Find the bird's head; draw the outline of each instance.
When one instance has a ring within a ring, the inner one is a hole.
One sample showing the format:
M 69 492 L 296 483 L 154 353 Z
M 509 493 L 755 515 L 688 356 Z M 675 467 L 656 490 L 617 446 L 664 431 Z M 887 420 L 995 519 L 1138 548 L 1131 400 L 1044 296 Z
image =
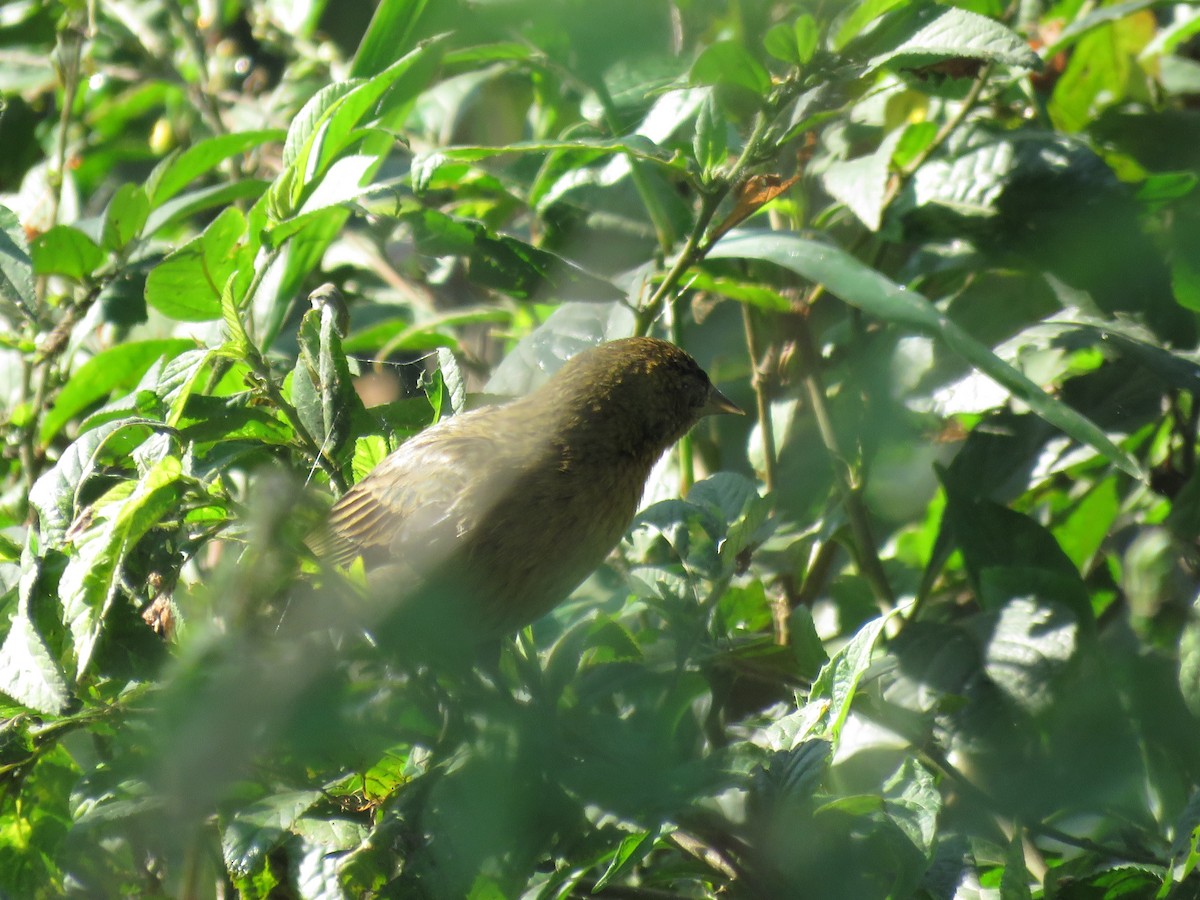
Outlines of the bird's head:
M 584 434 L 608 448 L 626 454 L 657 457 L 704 416 L 720 413 L 741 414 L 741 410 L 713 386 L 708 376 L 688 353 L 666 341 L 649 337 L 634 337 L 606 343 L 572 357 L 540 391 L 554 396 L 557 407 L 568 415 L 568 429 L 575 434 Z

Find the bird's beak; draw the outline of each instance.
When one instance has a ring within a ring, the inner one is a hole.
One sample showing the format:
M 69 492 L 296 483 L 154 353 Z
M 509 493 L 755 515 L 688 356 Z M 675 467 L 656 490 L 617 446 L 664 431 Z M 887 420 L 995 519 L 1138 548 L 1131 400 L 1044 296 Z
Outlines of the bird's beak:
M 728 414 L 745 415 L 744 411 L 735 404 L 716 388 L 712 387 L 707 401 L 700 411 L 701 416 L 717 414 Z

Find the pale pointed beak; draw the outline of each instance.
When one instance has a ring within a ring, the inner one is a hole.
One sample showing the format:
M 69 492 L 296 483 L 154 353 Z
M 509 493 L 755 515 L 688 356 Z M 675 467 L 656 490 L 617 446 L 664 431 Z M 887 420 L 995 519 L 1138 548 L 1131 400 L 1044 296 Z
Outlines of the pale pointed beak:
M 701 416 L 717 414 L 728 414 L 745 415 L 744 411 L 730 400 L 714 386 L 711 390 L 707 401 L 700 411 Z

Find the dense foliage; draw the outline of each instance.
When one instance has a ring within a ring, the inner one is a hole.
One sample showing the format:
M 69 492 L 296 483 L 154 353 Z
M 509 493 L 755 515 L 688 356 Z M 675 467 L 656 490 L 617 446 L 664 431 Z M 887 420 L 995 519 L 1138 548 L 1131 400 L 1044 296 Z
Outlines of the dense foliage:
M 303 2 L 22 0 L 0 8 L 0 417 L 0 896 L 340 897 L 1185 897 L 1200 894 L 1200 626 L 1197 597 L 1200 251 L 1200 8 L 1176 2 L 850 0 L 615 0 Z M 354 621 L 357 572 L 324 568 L 303 542 L 330 502 L 409 435 L 484 395 L 519 395 L 580 347 L 640 332 L 684 345 L 749 416 L 705 421 L 656 471 L 642 511 L 612 560 L 548 618 L 466 662 L 391 658 Z

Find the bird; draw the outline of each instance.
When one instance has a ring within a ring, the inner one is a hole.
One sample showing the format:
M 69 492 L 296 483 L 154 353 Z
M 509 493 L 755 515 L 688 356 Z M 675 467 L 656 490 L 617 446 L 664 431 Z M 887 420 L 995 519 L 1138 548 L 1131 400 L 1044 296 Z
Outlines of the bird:
M 573 356 L 542 386 L 521 398 L 447 417 L 403 443 L 333 505 L 319 552 L 342 566 L 361 557 L 372 597 L 383 605 L 379 615 L 397 620 L 410 637 L 454 633 L 476 643 L 512 634 L 549 612 L 591 574 L 617 545 L 634 518 L 653 465 L 700 419 L 711 414 L 742 414 L 689 354 L 671 342 L 651 337 L 633 337 L 604 343 Z

